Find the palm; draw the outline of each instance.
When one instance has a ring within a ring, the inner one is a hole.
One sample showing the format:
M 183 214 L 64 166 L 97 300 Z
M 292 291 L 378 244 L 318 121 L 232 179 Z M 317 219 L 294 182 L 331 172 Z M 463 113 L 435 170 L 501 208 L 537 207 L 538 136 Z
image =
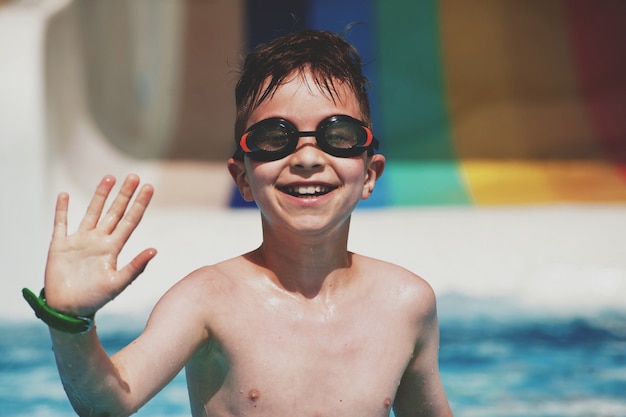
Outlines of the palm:
M 57 201 L 54 232 L 50 247 L 46 269 L 46 297 L 50 306 L 61 311 L 78 315 L 92 314 L 125 289 L 143 270 L 148 262 L 157 252 L 153 249 L 145 250 L 135 257 L 129 264 L 118 270 L 117 258 L 124 245 L 140 221 L 153 193 L 152 187 L 146 186 L 142 187 L 130 208 L 129 203 L 139 184 L 139 179 L 135 176 L 129 176 L 122 186 L 120 192 L 105 215 L 102 215 L 105 202 L 115 182 L 113 177 L 108 176 L 102 180 L 76 233 L 67 236 L 67 218 L 68 198 L 67 194 L 61 194 Z

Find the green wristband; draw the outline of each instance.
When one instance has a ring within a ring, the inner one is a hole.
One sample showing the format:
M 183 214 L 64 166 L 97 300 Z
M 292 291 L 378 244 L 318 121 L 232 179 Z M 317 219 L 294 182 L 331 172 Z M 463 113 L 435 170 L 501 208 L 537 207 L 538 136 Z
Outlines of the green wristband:
M 38 297 L 27 288 L 23 288 L 22 292 L 23 296 L 34 311 L 36 316 L 50 327 L 63 332 L 77 334 L 87 333 L 93 327 L 94 315 L 88 317 L 72 316 L 58 312 L 49 307 L 46 302 L 44 288 Z

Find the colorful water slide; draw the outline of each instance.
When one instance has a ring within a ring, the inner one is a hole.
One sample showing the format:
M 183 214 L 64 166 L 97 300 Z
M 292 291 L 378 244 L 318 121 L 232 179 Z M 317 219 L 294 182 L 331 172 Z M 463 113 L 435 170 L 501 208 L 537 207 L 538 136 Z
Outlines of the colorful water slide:
M 404 9 L 383 1 L 377 3 L 380 19 L 381 84 L 384 131 L 393 141 L 388 152 L 390 157 L 405 161 L 398 171 L 398 180 L 391 182 L 406 190 L 412 183 L 416 193 L 391 198 L 401 204 L 461 202 L 472 204 L 498 204 L 625 201 L 626 195 L 626 81 L 626 50 L 621 46 L 626 39 L 626 3 L 619 1 L 608 1 L 597 4 L 581 1 L 518 2 L 504 1 L 443 2 L 405 2 Z M 433 180 L 431 191 L 419 191 L 420 177 Z
M 573 202 L 605 203 L 626 201 L 626 76 L 626 3 L 619 0 L 607 0 L 597 4 L 582 0 L 554 0 L 523 2 L 512 0 L 488 0 L 456 2 L 452 0 L 388 1 L 381 0 L 332 2 L 318 0 L 290 2 L 304 17 L 297 22 L 302 27 L 328 28 L 337 31 L 353 22 L 358 22 L 347 35 L 363 54 L 373 86 L 372 92 L 375 128 L 390 162 L 377 203 L 385 205 L 486 205 Z M 254 23 L 273 17 L 260 11 L 254 1 L 248 1 L 251 33 L 262 40 L 270 36 Z M 276 13 L 274 26 L 287 27 L 285 16 Z M 269 1 L 279 9 L 286 9 L 283 1 Z

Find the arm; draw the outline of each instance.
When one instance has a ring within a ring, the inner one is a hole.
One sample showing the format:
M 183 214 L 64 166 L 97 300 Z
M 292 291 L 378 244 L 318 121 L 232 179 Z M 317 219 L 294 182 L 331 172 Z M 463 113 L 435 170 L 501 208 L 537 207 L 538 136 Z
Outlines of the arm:
M 397 417 L 424 417 L 428 416 L 451 417 L 452 413 L 441 381 L 438 365 L 439 331 L 434 294 L 429 286 L 426 296 L 418 303 L 425 307 L 426 311 L 420 311 L 418 327 L 418 336 L 413 357 L 403 376 L 399 386 L 394 404 L 394 412 Z
M 127 177 L 108 211 L 102 216 L 105 203 L 115 182 L 113 177 L 107 176 L 100 182 L 76 233 L 67 235 L 68 194 L 60 194 L 57 201 L 54 230 L 46 267 L 45 288 L 48 305 L 59 312 L 75 316 L 88 316 L 93 314 L 124 290 L 143 270 L 156 253 L 154 249 L 144 250 L 127 265 L 118 269 L 117 258 L 124 245 L 140 221 L 153 194 L 152 186 L 145 185 L 140 189 L 134 201 L 129 204 L 139 185 L 139 178 L 132 176 Z M 173 377 L 180 370 L 202 336 L 197 330 L 191 330 L 192 324 L 180 326 L 171 319 L 171 311 L 181 308 L 174 297 L 164 297 L 160 307 L 154 312 L 144 333 L 134 342 L 110 359 L 101 345 L 95 328 L 84 334 L 72 334 L 51 330 L 54 351 L 60 375 L 69 399 L 80 416 L 102 415 L 119 416 L 133 413 Z M 184 335 L 189 337 L 187 344 L 177 350 L 172 345 Z
M 183 280 L 165 294 L 155 307 L 142 334 L 130 344 L 109 358 L 99 342 L 95 328 L 86 334 L 72 335 L 51 329 L 56 361 L 65 390 L 76 412 L 81 416 L 127 416 L 134 413 L 176 376 L 200 345 L 208 339 L 208 331 L 200 309 L 203 304 L 192 297 L 194 286 L 189 284 L 189 280 Z

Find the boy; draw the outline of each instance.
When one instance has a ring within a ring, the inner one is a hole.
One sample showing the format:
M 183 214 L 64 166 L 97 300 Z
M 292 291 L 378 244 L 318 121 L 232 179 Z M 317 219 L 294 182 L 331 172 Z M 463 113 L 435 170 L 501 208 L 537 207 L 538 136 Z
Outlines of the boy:
M 384 168 L 386 158 L 373 152 L 377 142 L 372 136 L 365 82 L 356 50 L 340 37 L 327 32 L 307 31 L 286 36 L 261 47 L 247 57 L 236 91 L 237 116 L 236 129 L 237 151 L 227 166 L 243 198 L 257 203 L 261 214 L 263 241 L 258 250 L 194 271 L 171 288 L 156 305 L 141 336 L 110 358 L 105 352 L 91 323 L 94 314 L 133 281 L 157 253 L 153 248 L 141 252 L 126 266 L 117 270 L 116 257 L 139 222 L 154 192 L 150 184 L 139 188 L 139 178 L 128 175 L 109 210 L 102 216 L 104 204 L 115 182 L 110 175 L 102 179 L 75 235 L 67 235 L 68 194 L 58 195 L 54 231 L 46 268 L 45 296 L 38 299 L 24 290 L 38 313 L 49 325 L 60 375 L 73 407 L 81 416 L 126 416 L 138 410 L 185 366 L 192 416 L 388 416 L 393 406 L 396 416 L 451 416 L 438 371 L 438 328 L 433 290 L 425 281 L 400 267 L 349 252 L 347 246 L 350 215 L 360 199 L 369 198 Z

